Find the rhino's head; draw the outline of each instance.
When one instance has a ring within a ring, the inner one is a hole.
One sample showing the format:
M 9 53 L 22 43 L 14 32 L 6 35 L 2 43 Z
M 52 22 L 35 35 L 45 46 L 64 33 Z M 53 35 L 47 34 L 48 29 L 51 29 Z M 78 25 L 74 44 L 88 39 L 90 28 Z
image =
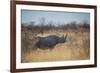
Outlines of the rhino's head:
M 62 43 L 66 42 L 67 34 L 64 36 L 64 35 L 60 37 L 59 38 L 58 42 L 61 43 Z

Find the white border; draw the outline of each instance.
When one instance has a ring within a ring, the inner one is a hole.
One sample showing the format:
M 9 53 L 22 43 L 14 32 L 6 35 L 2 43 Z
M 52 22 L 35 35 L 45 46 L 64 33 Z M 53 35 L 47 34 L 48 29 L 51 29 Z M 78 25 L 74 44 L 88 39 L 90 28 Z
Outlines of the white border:
M 63 7 L 57 7 L 43 6 L 29 5 L 16 5 L 16 67 L 17 69 L 28 68 L 33 68 L 46 67 L 61 66 L 68 66 L 79 65 L 94 64 L 94 10 L 92 9 L 79 8 L 75 8 Z M 32 63 L 21 63 L 21 36 L 20 38 L 21 34 L 21 9 L 34 10 L 42 10 L 57 11 L 63 11 L 78 12 L 89 12 L 90 14 L 90 29 L 91 27 L 90 31 L 91 35 L 90 33 L 90 43 L 91 41 L 90 46 L 90 60 L 86 60 L 74 61 L 66 61 L 52 62 L 46 62 Z

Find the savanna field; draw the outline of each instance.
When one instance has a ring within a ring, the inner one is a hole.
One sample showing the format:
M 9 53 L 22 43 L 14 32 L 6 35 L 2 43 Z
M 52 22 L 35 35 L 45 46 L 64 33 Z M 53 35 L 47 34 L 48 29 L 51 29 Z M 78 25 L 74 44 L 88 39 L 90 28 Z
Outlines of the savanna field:
M 68 11 L 64 10 L 66 11 L 60 10 L 62 11 L 52 10 L 31 10 L 23 9 L 25 10 L 21 10 L 21 62 L 23 63 L 36 62 L 61 61 L 79 60 L 86 60 L 90 58 L 90 13 L 86 12 Z
M 82 30 L 84 29 L 80 30 L 52 30 L 40 32 L 37 30 L 33 31 L 35 30 L 29 30 L 25 28 L 22 28 L 21 35 L 21 61 L 22 63 L 33 62 L 40 62 L 55 61 L 60 61 L 75 60 L 85 60 L 90 58 L 90 36 L 89 38 L 90 33 L 89 30 Z M 63 36 L 67 35 L 66 42 L 62 43 L 57 43 L 59 44 L 55 45 L 53 49 L 48 48 L 44 50 L 42 49 L 36 48 L 34 44 L 38 41 L 38 38 L 36 37 L 45 37 L 50 35 L 55 35 L 61 37 L 59 36 L 65 35 Z

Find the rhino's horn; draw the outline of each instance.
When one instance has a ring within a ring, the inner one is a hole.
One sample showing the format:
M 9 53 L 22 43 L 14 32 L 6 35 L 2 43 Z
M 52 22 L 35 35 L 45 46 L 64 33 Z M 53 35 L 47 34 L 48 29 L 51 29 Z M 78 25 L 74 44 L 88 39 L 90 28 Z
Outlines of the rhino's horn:
M 67 33 L 64 38 L 66 41 L 67 35 Z

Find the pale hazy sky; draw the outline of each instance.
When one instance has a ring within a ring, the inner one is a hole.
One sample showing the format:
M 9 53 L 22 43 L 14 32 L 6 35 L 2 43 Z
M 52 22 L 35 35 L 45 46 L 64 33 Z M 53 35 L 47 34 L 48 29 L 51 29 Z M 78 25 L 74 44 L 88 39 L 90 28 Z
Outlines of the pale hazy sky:
M 43 18 L 45 19 L 45 23 L 52 22 L 56 24 L 57 24 L 60 23 L 58 24 L 63 23 L 69 23 L 75 21 L 78 23 L 82 23 L 83 21 L 87 21 L 89 25 L 90 23 L 90 13 L 75 12 L 71 12 L 57 11 L 45 11 L 41 10 L 43 11 L 37 10 L 21 10 L 21 17 L 22 23 L 26 23 L 33 22 L 34 20 L 35 24 L 39 24 L 42 17 Z

